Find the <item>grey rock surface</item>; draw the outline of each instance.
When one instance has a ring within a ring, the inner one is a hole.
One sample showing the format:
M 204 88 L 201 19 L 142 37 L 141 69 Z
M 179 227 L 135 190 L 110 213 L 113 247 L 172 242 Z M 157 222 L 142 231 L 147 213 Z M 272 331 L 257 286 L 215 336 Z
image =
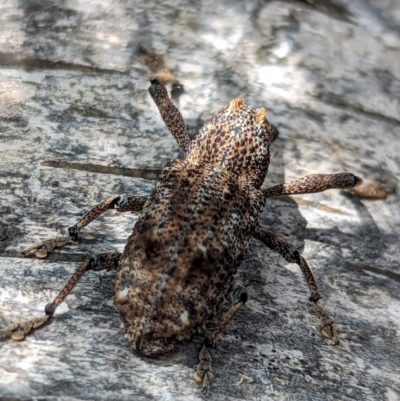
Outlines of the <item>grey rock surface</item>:
M 140 63 L 137 50 L 139 43 L 165 55 L 167 64 L 186 88 L 177 102 L 192 134 L 233 98 L 239 96 L 254 107 L 266 106 L 268 118 L 281 132 L 272 149 L 272 163 L 265 187 L 312 173 L 352 172 L 368 182 L 378 179 L 397 186 L 400 175 L 400 3 L 396 0 L 342 2 L 324 1 L 162 1 L 99 1 L 3 0 L 1 9 L 0 42 L 0 325 L 43 314 L 44 305 L 54 297 L 87 254 L 123 248 L 137 215 L 109 212 L 84 230 L 79 245 L 62 248 L 45 260 L 24 259 L 18 253 L 33 242 L 64 233 L 83 213 L 111 194 L 149 194 L 155 183 L 154 178 L 166 161 L 179 156 L 179 150 L 147 93 L 149 70 Z M 395 401 L 400 399 L 400 224 L 398 191 L 381 200 L 364 199 L 334 190 L 319 194 L 270 199 L 260 223 L 299 247 L 316 275 L 324 301 L 341 329 L 341 345 L 335 348 L 319 336 L 318 321 L 307 302 L 308 291 L 297 265 L 290 265 L 254 240 L 237 275 L 251 292 L 251 300 L 218 341 L 213 357 L 217 377 L 210 400 L 374 400 Z M 112 273 L 88 273 L 58 310 L 52 322 L 20 343 L 9 341 L 0 342 L 0 400 L 195 400 L 204 398 L 192 377 L 201 337 L 185 345 L 178 352 L 155 360 L 134 356 L 120 331 L 117 311 L 113 307 Z M 241 373 L 255 381 L 237 385 Z

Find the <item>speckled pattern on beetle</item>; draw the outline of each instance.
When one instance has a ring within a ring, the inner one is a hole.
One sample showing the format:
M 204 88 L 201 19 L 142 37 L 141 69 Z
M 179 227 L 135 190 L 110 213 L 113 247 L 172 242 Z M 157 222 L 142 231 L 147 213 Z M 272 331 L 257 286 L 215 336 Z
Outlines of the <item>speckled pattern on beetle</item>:
M 246 302 L 248 295 L 245 288 L 235 282 L 235 273 L 247 250 L 250 239 L 255 238 L 290 262 L 299 264 L 310 291 L 310 300 L 315 303 L 315 311 L 320 320 L 322 334 L 338 345 L 339 341 L 336 325 L 326 309 L 319 305 L 320 296 L 312 272 L 298 250 L 279 236 L 260 227 L 259 220 L 267 199 L 274 196 L 320 192 L 332 188 L 351 188 L 361 183 L 361 179 L 350 173 L 328 174 L 315 174 L 266 189 L 260 189 L 268 171 L 270 155 L 269 148 L 278 132 L 267 120 L 265 109 L 248 107 L 242 99 L 234 99 L 200 130 L 195 139 L 191 141 L 181 114 L 171 101 L 165 85 L 170 82 L 177 84 L 166 70 L 152 76 L 149 92 L 157 106 L 166 125 L 176 139 L 184 154 L 184 158 L 171 160 L 164 168 L 150 197 L 130 195 L 111 196 L 83 216 L 69 231 L 69 235 L 36 243 L 22 252 L 43 258 L 56 248 L 78 240 L 78 232 L 105 211 L 113 208 L 121 212 L 130 211 L 141 213 L 123 252 L 108 252 L 85 260 L 53 301 L 45 306 L 45 316 L 5 327 L 0 334 L 20 341 L 32 330 L 41 326 L 52 317 L 56 309 L 87 270 L 115 270 L 117 275 L 114 301 L 120 315 L 122 329 L 135 352 L 148 356 L 163 354 L 170 351 L 199 332 L 205 332 L 205 338 L 199 354 L 199 361 L 194 376 L 203 386 L 203 392 L 207 392 L 214 380 L 210 350 L 218 336 Z M 231 305 L 222 315 L 213 329 L 205 331 L 206 324 L 214 318 L 219 307 L 227 299 Z

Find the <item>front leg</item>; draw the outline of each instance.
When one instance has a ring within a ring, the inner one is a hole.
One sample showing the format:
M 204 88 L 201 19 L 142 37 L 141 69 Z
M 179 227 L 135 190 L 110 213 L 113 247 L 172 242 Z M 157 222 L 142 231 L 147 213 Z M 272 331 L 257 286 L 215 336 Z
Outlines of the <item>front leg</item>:
M 68 229 L 69 236 L 61 237 L 57 237 L 53 239 L 37 242 L 21 252 L 25 256 L 32 254 L 39 258 L 45 258 L 56 248 L 61 247 L 67 244 L 75 242 L 78 240 L 78 233 L 86 226 L 106 211 L 111 209 L 115 209 L 119 212 L 125 212 L 129 211 L 134 212 L 140 212 L 147 200 L 148 197 L 131 195 L 130 196 L 122 195 L 115 195 L 109 197 L 88 212 L 73 226 Z
M 253 235 L 254 237 L 272 250 L 280 254 L 288 263 L 297 263 L 302 272 L 310 291 L 310 299 L 316 306 L 315 312 L 320 320 L 320 330 L 324 337 L 331 339 L 333 339 L 335 345 L 339 345 L 339 340 L 338 331 L 333 319 L 329 315 L 327 311 L 316 303 L 321 299 L 315 279 L 306 261 L 297 249 L 281 237 L 275 234 L 265 230 L 260 227 L 257 227 Z
M 165 84 L 170 82 L 174 77 L 165 71 L 161 71 L 150 78 L 151 85 L 149 88 L 149 92 L 153 100 L 157 106 L 164 122 L 178 143 L 184 153 L 185 157 L 189 152 L 191 143 L 184 120 L 181 114 L 169 98 Z

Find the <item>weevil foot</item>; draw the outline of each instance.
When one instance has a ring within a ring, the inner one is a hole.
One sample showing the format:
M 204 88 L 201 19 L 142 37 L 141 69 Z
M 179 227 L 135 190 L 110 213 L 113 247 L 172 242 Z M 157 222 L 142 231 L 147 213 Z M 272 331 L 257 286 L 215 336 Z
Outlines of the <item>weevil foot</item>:
M 41 241 L 37 242 L 32 245 L 21 252 L 25 256 L 35 255 L 38 258 L 45 258 L 56 248 L 61 247 L 69 243 L 74 243 L 75 241 L 70 237 L 58 237 L 49 240 Z
M 339 331 L 333 319 L 328 313 L 325 309 L 318 305 L 317 304 L 315 311 L 316 315 L 320 320 L 320 329 L 321 333 L 324 337 L 328 339 L 332 339 L 335 345 L 339 345 L 340 343 L 339 335 Z
M 196 368 L 194 375 L 194 379 L 199 382 L 203 383 L 202 391 L 205 395 L 209 392 L 210 386 L 215 382 L 215 377 L 212 366 L 212 361 L 211 356 L 205 344 L 203 344 L 199 354 L 199 363 Z
M 10 338 L 15 341 L 23 341 L 30 332 L 46 323 L 52 316 L 45 316 L 40 318 L 33 318 L 29 320 L 24 321 L 9 325 L 0 330 L 0 338 Z

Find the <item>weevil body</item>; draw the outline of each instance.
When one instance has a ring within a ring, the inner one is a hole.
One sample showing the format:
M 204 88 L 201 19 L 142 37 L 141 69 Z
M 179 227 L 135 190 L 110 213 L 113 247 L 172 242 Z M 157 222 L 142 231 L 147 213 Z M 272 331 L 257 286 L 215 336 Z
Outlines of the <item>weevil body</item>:
M 122 256 L 116 282 L 115 304 L 120 312 L 123 330 L 136 350 L 150 355 L 171 350 L 182 340 L 190 338 L 213 316 L 232 284 L 234 275 L 257 225 L 265 200 L 258 188 L 264 179 L 269 164 L 269 146 L 272 140 L 272 131 L 263 109 L 255 110 L 236 98 L 229 106 L 222 109 L 215 118 L 202 129 L 198 137 L 192 144 L 184 160 L 174 160 L 168 163 L 159 177 L 157 186 L 145 205 Z M 154 82 L 150 91 L 158 91 L 159 82 Z

